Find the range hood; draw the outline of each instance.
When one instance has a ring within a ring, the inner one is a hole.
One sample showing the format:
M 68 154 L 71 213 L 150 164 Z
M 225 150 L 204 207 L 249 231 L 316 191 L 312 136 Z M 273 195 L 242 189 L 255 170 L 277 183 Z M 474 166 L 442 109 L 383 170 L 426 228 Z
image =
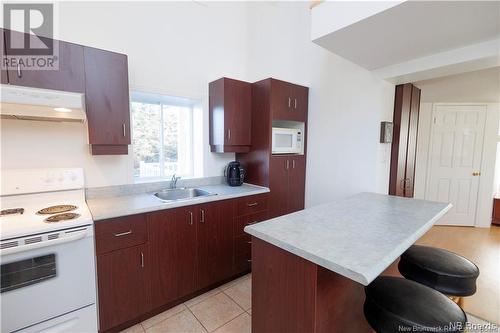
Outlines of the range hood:
M 0 98 L 1 103 L 0 110 L 0 114 L 1 118 L 29 120 L 57 121 L 74 122 L 84 122 L 86 119 L 84 104 L 84 95 L 80 93 L 76 93 L 52 90 L 26 87 L 11 85 L 1 85 L 0 88 L 1 93 Z

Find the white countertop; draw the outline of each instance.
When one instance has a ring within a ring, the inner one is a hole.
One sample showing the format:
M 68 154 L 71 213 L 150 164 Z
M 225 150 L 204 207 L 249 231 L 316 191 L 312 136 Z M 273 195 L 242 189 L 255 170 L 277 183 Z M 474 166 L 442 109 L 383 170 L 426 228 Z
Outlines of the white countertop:
M 312 262 L 362 284 L 367 285 L 383 272 L 388 267 L 407 249 L 426 232 L 451 208 L 452 204 L 397 197 L 372 193 L 361 193 L 343 200 L 317 206 L 249 226 L 244 229 L 247 233 Z
M 87 199 L 87 204 L 91 212 L 94 221 L 123 216 L 173 208 L 178 207 L 234 198 L 251 195 L 269 192 L 269 188 L 248 184 L 243 184 L 242 186 L 232 187 L 223 184 L 198 186 L 196 187 L 217 194 L 215 195 L 193 198 L 193 199 L 168 202 L 163 202 L 151 193 L 143 193 L 110 197 Z

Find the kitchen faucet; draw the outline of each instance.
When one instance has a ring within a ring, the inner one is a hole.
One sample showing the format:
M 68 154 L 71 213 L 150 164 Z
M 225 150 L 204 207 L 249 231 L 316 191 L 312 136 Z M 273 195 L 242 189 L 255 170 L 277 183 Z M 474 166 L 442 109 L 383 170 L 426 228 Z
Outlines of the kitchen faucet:
M 174 173 L 171 179 L 170 187 L 171 189 L 175 189 L 176 187 L 177 181 L 182 177 L 176 177 L 176 173 L 175 175 Z

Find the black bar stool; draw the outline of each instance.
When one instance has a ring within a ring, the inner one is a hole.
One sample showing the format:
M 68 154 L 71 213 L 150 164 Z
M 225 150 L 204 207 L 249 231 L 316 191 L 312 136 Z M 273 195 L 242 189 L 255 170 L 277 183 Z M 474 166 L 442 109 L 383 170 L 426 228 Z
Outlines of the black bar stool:
M 455 253 L 442 249 L 432 247 L 413 245 L 402 255 L 398 266 L 399 272 L 406 278 L 418 282 L 452 297 L 460 304 L 461 297 L 473 295 L 476 291 L 476 281 L 479 275 L 479 270 L 477 266 L 469 260 Z
M 368 322 L 375 331 L 379 333 L 410 332 L 464 332 L 467 318 L 465 313 L 457 304 L 441 293 L 416 282 L 402 278 L 385 276 L 380 276 L 365 288 L 366 297 L 364 305 L 364 315 Z

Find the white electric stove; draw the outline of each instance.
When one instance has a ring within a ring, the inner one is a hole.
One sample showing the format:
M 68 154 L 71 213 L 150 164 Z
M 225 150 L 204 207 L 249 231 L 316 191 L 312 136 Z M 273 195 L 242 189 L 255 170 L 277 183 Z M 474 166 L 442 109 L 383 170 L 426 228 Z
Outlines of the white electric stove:
M 97 332 L 97 322 L 93 228 L 93 221 L 85 201 L 83 169 L 23 169 L 21 170 L 1 170 L 0 211 L 1 317 L 1 332 Z

